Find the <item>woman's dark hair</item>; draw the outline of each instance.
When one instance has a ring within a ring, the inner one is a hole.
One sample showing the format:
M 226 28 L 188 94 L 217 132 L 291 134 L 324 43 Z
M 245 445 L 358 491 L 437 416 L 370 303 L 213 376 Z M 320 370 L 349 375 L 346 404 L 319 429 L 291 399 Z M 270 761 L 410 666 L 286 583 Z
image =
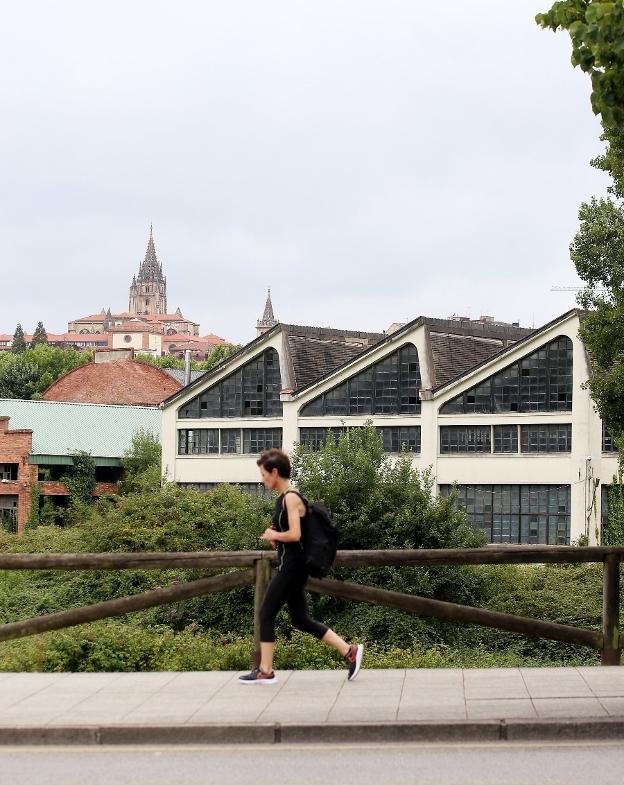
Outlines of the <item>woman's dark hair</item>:
M 289 456 L 283 451 L 277 448 L 274 448 L 263 451 L 257 461 L 257 465 L 264 468 L 269 473 L 275 468 L 278 472 L 279 476 L 288 480 L 291 475 L 291 466 Z

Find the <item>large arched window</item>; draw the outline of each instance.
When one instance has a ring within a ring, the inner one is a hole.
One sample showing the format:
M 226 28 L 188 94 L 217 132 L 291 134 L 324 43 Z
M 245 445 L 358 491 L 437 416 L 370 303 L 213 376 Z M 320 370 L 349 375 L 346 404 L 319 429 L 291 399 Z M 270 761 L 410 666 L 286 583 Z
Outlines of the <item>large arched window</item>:
M 281 378 L 278 353 L 275 349 L 269 348 L 231 375 L 186 403 L 179 410 L 179 418 L 259 417 L 282 416 L 282 404 L 280 400 Z
M 440 410 L 440 414 L 554 411 L 571 411 L 573 387 L 572 381 L 573 363 L 573 348 L 571 339 L 564 335 L 558 338 L 487 379 L 450 400 Z
M 418 354 L 416 347 L 410 343 L 406 345 L 334 388 L 314 399 L 301 409 L 300 416 L 325 416 L 387 414 L 420 414 L 420 402 L 418 393 L 421 383 Z

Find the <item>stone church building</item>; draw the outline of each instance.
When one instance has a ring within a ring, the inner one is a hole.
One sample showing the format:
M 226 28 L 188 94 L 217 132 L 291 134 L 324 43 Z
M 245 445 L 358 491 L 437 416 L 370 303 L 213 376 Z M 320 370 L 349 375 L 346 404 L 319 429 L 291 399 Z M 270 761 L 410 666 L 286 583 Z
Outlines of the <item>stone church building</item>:
M 150 332 L 163 334 L 171 338 L 177 337 L 199 336 L 199 324 L 184 317 L 179 307 L 174 313 L 167 313 L 167 281 L 156 253 L 152 225 L 150 232 L 144 260 L 140 264 L 138 274 L 133 276 L 129 291 L 128 311 L 119 313 L 112 313 L 110 309 L 102 309 L 100 313 L 76 319 L 68 323 L 68 332 L 79 334 L 107 334 L 115 332 L 129 332 L 140 325 L 143 329 L 148 328 Z

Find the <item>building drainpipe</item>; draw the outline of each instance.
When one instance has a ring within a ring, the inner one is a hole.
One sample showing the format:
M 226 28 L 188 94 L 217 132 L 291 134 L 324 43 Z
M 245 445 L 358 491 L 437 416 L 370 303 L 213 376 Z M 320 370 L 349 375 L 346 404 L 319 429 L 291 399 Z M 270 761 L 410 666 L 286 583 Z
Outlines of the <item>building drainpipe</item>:
M 184 380 L 184 385 L 186 386 L 190 384 L 191 378 L 191 350 L 186 348 L 185 353 L 185 357 Z

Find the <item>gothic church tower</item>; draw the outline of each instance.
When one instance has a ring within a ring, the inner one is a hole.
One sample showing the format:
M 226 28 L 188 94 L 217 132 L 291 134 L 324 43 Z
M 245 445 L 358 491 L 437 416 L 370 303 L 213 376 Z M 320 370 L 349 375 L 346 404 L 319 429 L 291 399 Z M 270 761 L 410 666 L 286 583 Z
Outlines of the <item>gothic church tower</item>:
M 129 313 L 139 315 L 161 315 L 167 313 L 166 279 L 162 272 L 162 266 L 157 260 L 153 236 L 153 229 L 150 224 L 150 233 L 145 258 L 140 266 L 138 276 L 134 275 L 129 294 Z

